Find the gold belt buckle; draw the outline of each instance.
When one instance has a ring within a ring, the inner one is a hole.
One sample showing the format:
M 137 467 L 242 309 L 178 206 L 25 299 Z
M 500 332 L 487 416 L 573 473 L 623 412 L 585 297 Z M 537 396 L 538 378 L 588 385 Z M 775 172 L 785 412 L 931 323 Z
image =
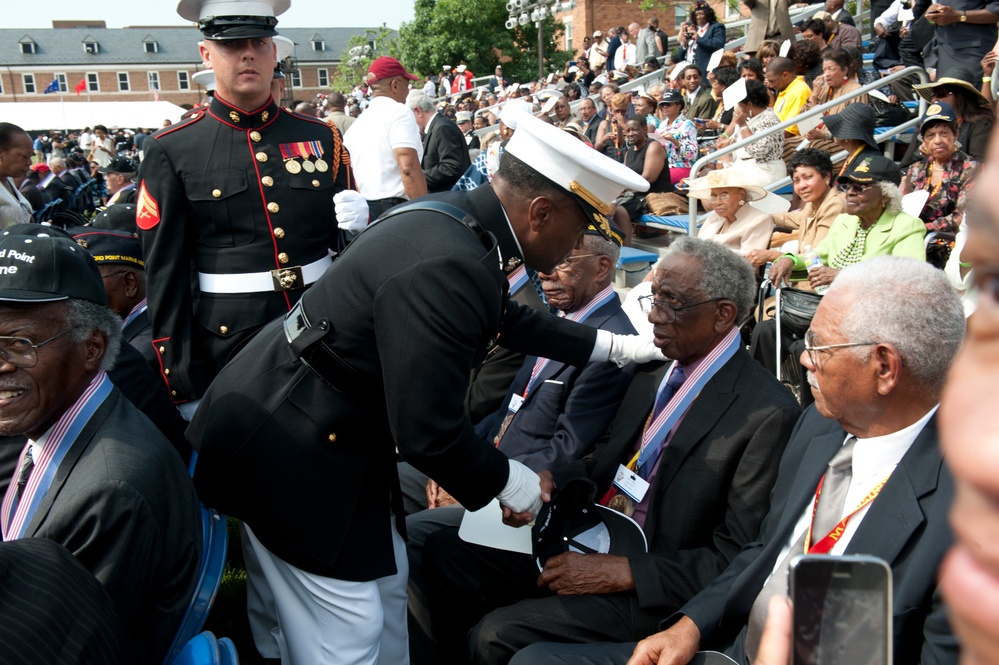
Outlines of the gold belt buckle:
M 271 270 L 270 273 L 272 278 L 274 291 L 286 291 L 304 288 L 305 284 L 301 266 L 294 266 L 292 267 L 282 268 Z

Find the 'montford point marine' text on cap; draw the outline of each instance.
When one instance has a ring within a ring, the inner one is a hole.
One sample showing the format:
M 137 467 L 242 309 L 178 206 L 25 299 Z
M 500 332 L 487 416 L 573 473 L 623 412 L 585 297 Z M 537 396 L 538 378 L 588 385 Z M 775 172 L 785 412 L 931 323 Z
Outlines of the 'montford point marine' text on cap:
M 96 264 L 88 252 L 71 240 L 59 237 L 22 235 L 11 234 L 0 238 L 0 301 L 27 302 L 50 302 L 71 299 L 81 299 L 107 306 L 107 298 L 102 279 Z

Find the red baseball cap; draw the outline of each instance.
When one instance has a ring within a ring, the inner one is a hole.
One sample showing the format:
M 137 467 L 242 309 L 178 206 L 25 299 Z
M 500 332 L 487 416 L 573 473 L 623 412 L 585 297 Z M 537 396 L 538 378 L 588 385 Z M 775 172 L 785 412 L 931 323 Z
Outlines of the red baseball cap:
M 402 76 L 410 80 L 414 81 L 418 80 L 418 77 L 407 72 L 400 62 L 394 58 L 386 56 L 380 56 L 371 63 L 365 78 L 365 83 L 370 83 L 387 78 L 398 76 Z
M 47 164 L 43 163 L 34 164 L 30 167 L 32 171 L 34 171 L 40 174 L 46 174 L 50 172 L 50 168 Z

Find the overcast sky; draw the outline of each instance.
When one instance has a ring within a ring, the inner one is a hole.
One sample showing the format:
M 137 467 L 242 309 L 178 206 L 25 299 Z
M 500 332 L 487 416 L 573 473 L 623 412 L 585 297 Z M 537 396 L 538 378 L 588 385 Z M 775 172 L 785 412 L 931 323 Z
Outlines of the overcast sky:
M 188 25 L 176 12 L 177 0 L 41 0 L 37 2 L 25 2 L 21 0 L 4 0 L 3 17 L 0 28 L 52 28 L 52 20 L 104 20 L 108 28 L 145 25 Z M 402 22 L 413 20 L 413 0 L 377 0 L 373 2 L 346 2 L 342 0 L 292 0 L 291 8 L 279 17 L 279 26 L 298 28 L 317 27 L 376 27 L 384 24 L 396 30 Z

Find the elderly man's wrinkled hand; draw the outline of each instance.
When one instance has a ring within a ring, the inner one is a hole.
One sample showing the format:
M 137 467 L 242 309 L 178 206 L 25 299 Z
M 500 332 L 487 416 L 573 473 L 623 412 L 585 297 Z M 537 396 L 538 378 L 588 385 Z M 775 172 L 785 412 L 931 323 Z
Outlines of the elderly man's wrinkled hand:
M 634 582 L 627 557 L 604 554 L 582 554 L 574 552 L 566 552 L 548 559 L 543 570 L 536 581 L 539 586 L 545 586 L 560 595 L 601 594 L 616 593 L 634 589 Z

